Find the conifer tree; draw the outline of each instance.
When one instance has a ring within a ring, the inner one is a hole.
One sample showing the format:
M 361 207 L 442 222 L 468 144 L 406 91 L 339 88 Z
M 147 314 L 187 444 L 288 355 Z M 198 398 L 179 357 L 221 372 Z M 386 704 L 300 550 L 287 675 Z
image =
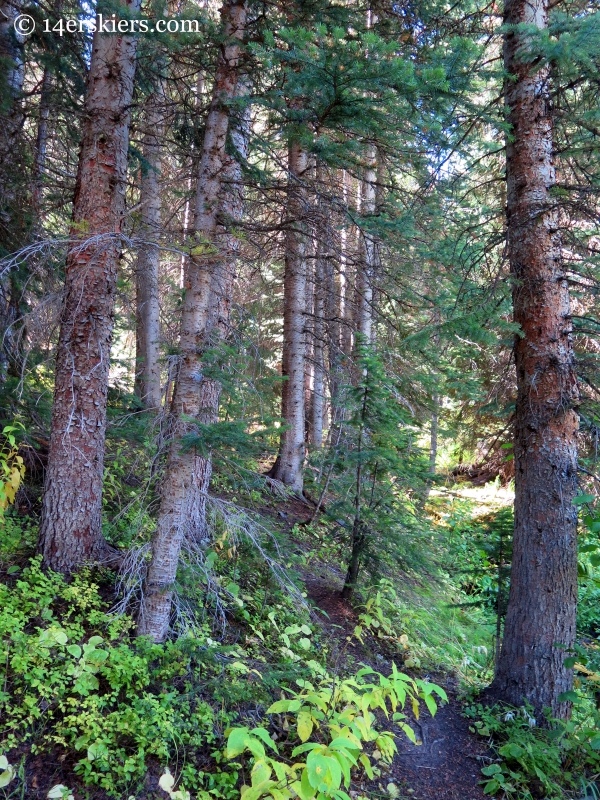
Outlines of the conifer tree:
M 247 0 L 225 0 L 221 9 L 221 34 L 224 42 L 219 52 L 211 104 L 206 122 L 196 195 L 195 228 L 197 243 L 186 263 L 185 296 L 181 320 L 180 355 L 171 410 L 171 441 L 161 493 L 161 501 L 152 548 L 152 558 L 148 571 L 138 619 L 138 632 L 157 641 L 164 641 L 169 628 L 173 590 L 182 542 L 187 530 L 194 527 L 193 515 L 198 503 L 195 449 L 182 449 L 182 437 L 191 431 L 189 419 L 198 417 L 201 411 L 203 379 L 202 365 L 199 359 L 203 352 L 207 328 L 210 324 L 213 282 L 227 257 L 216 240 L 228 132 L 231 115 L 231 103 L 235 96 L 239 75 L 240 52 L 246 24 Z
M 165 132 L 165 99 L 163 81 L 160 77 L 145 102 L 142 124 L 144 128 L 142 173 L 140 193 L 141 217 L 140 237 L 146 240 L 139 248 L 136 269 L 136 375 L 134 388 L 137 396 L 147 408 L 157 410 L 161 403 L 159 272 L 160 256 L 157 240 L 161 225 L 161 206 L 160 179 L 163 143 Z
M 109 365 L 120 247 L 120 234 L 125 208 L 125 190 L 130 113 L 135 69 L 136 40 L 132 37 L 107 35 L 98 30 L 94 36 L 85 103 L 86 118 L 83 131 L 76 188 L 73 204 L 72 241 L 67 255 L 64 304 L 62 312 L 55 371 L 55 385 L 50 447 L 39 539 L 39 547 L 47 567 L 68 573 L 86 563 L 101 560 L 107 556 L 107 546 L 102 534 L 102 491 Z M 124 7 L 127 12 L 139 10 L 139 0 L 131 0 Z
M 577 585 L 576 509 L 573 503 L 577 480 L 578 387 L 574 367 L 569 289 L 561 251 L 558 210 L 551 194 L 556 181 L 553 145 L 553 124 L 549 66 L 540 66 L 527 53 L 528 32 L 515 26 L 533 26 L 541 31 L 549 25 L 547 0 L 507 0 L 505 11 L 504 59 L 506 71 L 505 100 L 510 132 L 507 144 L 507 203 L 508 247 L 513 283 L 514 318 L 521 330 L 515 340 L 517 399 L 515 418 L 515 521 L 510 591 L 501 654 L 493 689 L 504 699 L 516 706 L 529 701 L 539 716 L 546 707 L 556 716 L 569 716 L 569 705 L 561 696 L 572 686 L 572 670 L 565 667 L 565 659 L 575 640 Z
M 305 443 L 305 395 L 304 391 L 306 338 L 305 333 L 306 320 L 305 316 L 307 280 L 305 214 L 306 192 L 303 185 L 308 167 L 308 153 L 297 137 L 291 137 L 288 149 L 288 201 L 287 205 L 288 227 L 286 234 L 284 288 L 282 369 L 284 381 L 282 389 L 282 418 L 285 426 L 281 436 L 280 450 L 271 475 L 301 494 L 303 487 L 303 467 Z

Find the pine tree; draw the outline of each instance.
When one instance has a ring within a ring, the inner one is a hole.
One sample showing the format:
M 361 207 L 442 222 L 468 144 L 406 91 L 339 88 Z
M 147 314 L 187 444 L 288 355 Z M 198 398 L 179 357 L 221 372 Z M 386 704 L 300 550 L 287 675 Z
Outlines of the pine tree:
M 510 132 L 507 144 L 507 196 L 508 246 L 513 282 L 514 317 L 521 330 L 514 343 L 518 393 L 515 416 L 515 523 L 510 592 L 501 654 L 493 689 L 504 699 L 517 706 L 528 700 L 539 716 L 546 707 L 556 716 L 567 717 L 570 707 L 560 696 L 572 687 L 572 670 L 565 668 L 565 658 L 575 639 L 577 584 L 576 510 L 572 502 L 576 492 L 577 470 L 578 389 L 574 366 L 568 283 L 562 258 L 558 211 L 551 192 L 556 180 L 554 160 L 552 107 L 549 94 L 550 68 L 535 63 L 526 55 L 527 33 L 513 26 L 530 25 L 544 30 L 548 23 L 548 2 L 541 0 L 532 3 L 510 0 L 505 7 L 505 23 L 510 26 L 505 35 L 504 54 L 506 73 L 505 96 Z
M 39 539 L 39 547 L 47 567 L 68 573 L 86 563 L 101 560 L 107 556 L 107 547 L 102 535 L 102 493 L 108 380 L 120 244 L 120 233 L 125 207 L 125 190 L 129 125 L 135 66 L 136 41 L 131 37 L 98 33 L 94 37 L 85 104 L 86 120 L 84 125 L 75 195 L 73 205 L 72 241 L 67 255 L 65 296 L 56 361 L 54 398 L 50 447 Z M 131 0 L 125 7 L 127 12 L 139 10 L 139 0 Z
M 203 351 L 207 326 L 210 326 L 213 281 L 227 256 L 219 247 L 216 238 L 224 165 L 226 161 L 226 144 L 231 114 L 231 103 L 235 96 L 239 73 L 240 50 L 246 24 L 247 0 L 225 0 L 221 10 L 223 46 L 219 54 L 211 104 L 206 122 L 196 198 L 195 227 L 197 242 L 186 265 L 184 305 L 181 318 L 180 355 L 171 410 L 171 442 L 161 493 L 161 501 L 152 548 L 152 555 L 138 618 L 138 631 L 156 641 L 164 641 L 169 628 L 173 590 L 182 542 L 188 528 L 194 525 L 193 514 L 197 501 L 197 480 L 203 480 L 196 473 L 196 454 L 192 449 L 182 450 L 182 438 L 190 429 L 189 419 L 198 417 L 201 411 L 203 378 L 199 356 Z

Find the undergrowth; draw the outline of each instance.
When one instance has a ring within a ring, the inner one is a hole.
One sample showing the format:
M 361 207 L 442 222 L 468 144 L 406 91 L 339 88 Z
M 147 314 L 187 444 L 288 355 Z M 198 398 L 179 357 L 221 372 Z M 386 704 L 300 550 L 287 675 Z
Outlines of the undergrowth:
M 353 778 L 363 775 L 380 782 L 396 750 L 393 728 L 416 741 L 404 705 L 416 713 L 434 713 L 445 692 L 435 685 L 437 673 L 453 674 L 460 695 L 467 699 L 472 731 L 488 740 L 492 754 L 483 767 L 482 786 L 488 794 L 518 800 L 573 798 L 600 769 L 600 718 L 594 695 L 600 664 L 589 623 L 585 648 L 577 654 L 579 669 L 573 719 L 544 729 L 533 725 L 529 710 L 478 706 L 475 695 L 492 679 L 497 613 L 502 611 L 502 566 L 511 554 L 506 510 L 476 512 L 471 501 L 434 497 L 431 502 L 430 555 L 426 571 L 383 561 L 366 577 L 355 596 L 356 624 L 348 636 L 394 666 L 383 672 L 339 660 L 340 647 L 327 640 L 310 612 L 301 578 L 322 568 L 332 570 L 345 544 L 328 539 L 333 529 L 327 518 L 307 525 L 290 525 L 280 501 L 255 489 L 246 495 L 249 513 L 258 514 L 268 528 L 266 544 L 297 577 L 293 593 L 276 577 L 253 544 L 231 534 L 223 517 L 204 557 L 205 582 L 183 567 L 181 596 L 189 611 L 185 633 L 161 646 L 135 636 L 132 616 L 113 612 L 115 575 L 106 570 L 83 570 L 68 583 L 62 576 L 44 571 L 34 553 L 36 530 L 32 521 L 6 513 L 0 533 L 0 790 L 7 798 L 28 797 L 26 767 L 35 757 L 50 758 L 52 785 L 36 796 L 107 798 L 142 800 L 161 791 L 175 800 L 246 798 L 348 800 Z M 589 585 L 596 587 L 591 548 L 582 555 Z M 222 485 L 222 495 L 237 504 L 240 490 Z

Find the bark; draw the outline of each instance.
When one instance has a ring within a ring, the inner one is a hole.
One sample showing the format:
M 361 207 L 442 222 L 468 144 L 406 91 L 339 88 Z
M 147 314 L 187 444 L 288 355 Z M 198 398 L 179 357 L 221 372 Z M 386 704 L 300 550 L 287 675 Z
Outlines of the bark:
M 24 77 L 24 60 L 23 45 L 24 37 L 14 30 L 14 21 L 23 8 L 20 0 L 0 0 L 0 256 L 16 250 L 21 246 L 26 235 L 26 198 L 23 190 L 22 129 L 24 118 L 21 100 Z M 19 316 L 19 290 L 13 275 L 4 275 L 0 283 L 0 382 L 5 380 L 10 367 L 13 333 L 13 327 Z
M 160 330 L 159 277 L 160 251 L 156 242 L 159 236 L 161 220 L 160 176 L 162 156 L 162 141 L 164 134 L 164 93 L 160 84 L 147 99 L 145 109 L 145 130 L 143 142 L 143 156 L 146 163 L 143 168 L 140 195 L 142 214 L 140 234 L 146 241 L 139 249 L 136 270 L 136 367 L 135 394 L 147 408 L 158 410 L 161 404 Z
M 2 231 L 0 238 L 1 243 L 12 241 L 13 233 L 10 229 L 10 211 L 14 198 L 16 186 L 15 181 L 18 174 L 22 182 L 22 166 L 19 162 L 21 133 L 24 117 L 20 100 L 23 89 L 24 73 L 24 55 L 23 48 L 24 36 L 17 33 L 14 27 L 15 20 L 23 10 L 21 0 L 0 0 L 0 122 L 0 203 Z
M 86 563 L 96 561 L 105 555 L 107 547 L 102 535 L 102 486 L 110 346 L 113 327 L 122 218 L 124 214 L 129 124 L 135 66 L 136 41 L 132 38 L 97 33 L 94 37 L 85 104 L 85 117 L 74 201 L 72 236 L 76 241 L 69 248 L 66 262 L 65 293 L 57 354 L 50 448 L 40 531 L 39 547 L 46 566 L 67 573 Z M 138 11 L 140 0 L 130 0 L 127 11 Z
M 304 429 L 304 373 L 305 347 L 306 239 L 303 223 L 306 199 L 302 181 L 308 165 L 307 154 L 296 140 L 290 140 L 288 153 L 289 185 L 288 216 L 291 224 L 286 236 L 286 255 L 285 259 L 282 372 L 284 379 L 282 390 L 282 417 L 286 426 L 281 437 L 279 455 L 273 470 L 273 476 L 299 493 L 303 491 Z
M 358 310 L 357 329 L 362 338 L 364 344 L 371 345 L 373 338 L 373 286 L 376 263 L 376 241 L 374 236 L 367 231 L 361 231 L 361 263 L 358 276 Z M 374 146 L 369 146 L 367 153 L 367 161 L 361 186 L 361 214 L 366 217 L 374 215 L 376 210 L 377 154 Z
M 578 418 L 575 408 L 579 399 L 574 369 L 568 287 L 562 262 L 558 212 L 549 193 L 555 181 L 552 115 L 549 92 L 549 71 L 522 60 L 519 52 L 527 34 L 512 32 L 505 34 L 504 55 L 506 71 L 516 77 L 505 82 L 505 101 L 512 132 L 507 144 L 507 198 L 508 250 L 514 284 L 513 294 L 514 318 L 523 331 L 514 344 L 518 390 L 515 427 L 515 523 L 510 591 L 502 650 L 492 691 L 515 706 L 529 700 L 538 716 L 545 706 L 562 718 L 569 715 L 569 704 L 558 702 L 559 695 L 572 687 L 572 671 L 564 668 L 565 649 L 574 645 L 577 587 L 576 509 L 571 502 L 576 491 Z M 506 24 L 528 23 L 543 29 L 547 24 L 548 0 L 509 0 L 505 12 Z
M 325 313 L 327 321 L 326 328 L 326 337 L 328 364 L 329 392 L 331 409 L 330 440 L 341 418 L 340 395 L 342 383 L 342 364 L 344 352 L 342 348 L 342 330 L 344 310 L 341 281 L 343 268 L 342 262 L 336 275 L 335 262 L 331 250 L 331 227 L 324 221 L 325 228 L 324 233 L 327 244 L 327 252 L 324 267 Z M 340 232 L 340 245 L 345 244 L 345 232 L 342 228 Z M 345 256 L 345 251 L 341 246 L 341 261 Z
M 216 263 L 211 282 L 211 305 L 204 338 L 203 352 L 210 347 L 217 347 L 229 336 L 230 324 L 231 300 L 240 245 L 240 240 L 233 228 L 242 221 L 244 206 L 244 192 L 240 162 L 247 159 L 248 153 L 250 116 L 246 112 L 241 120 L 231 121 L 231 141 L 235 154 L 225 154 L 222 172 L 223 183 L 219 200 L 220 218 L 216 237 L 224 259 Z M 210 453 L 204 455 L 196 454 L 194 468 L 194 495 L 189 534 L 198 541 L 208 541 L 209 535 L 206 518 L 206 500 L 212 475 L 212 457 Z M 200 398 L 198 420 L 205 424 L 213 424 L 218 421 L 220 397 L 222 386 L 218 379 L 204 375 L 200 387 Z M 242 93 L 246 87 L 238 83 L 238 93 Z
M 350 358 L 353 348 L 353 330 L 352 309 L 349 297 L 349 260 L 348 255 L 351 250 L 352 238 L 345 225 L 340 232 L 340 245 L 339 300 L 340 340 L 341 352 L 346 359 Z M 350 181 L 347 171 L 343 171 L 342 176 L 343 197 L 345 206 L 349 207 Z
M 362 517 L 362 483 L 363 477 L 362 450 L 368 395 L 368 389 L 365 385 L 361 413 L 361 425 L 358 439 L 356 477 L 354 503 L 355 508 L 350 557 L 347 571 L 341 595 L 346 602 L 351 600 L 358 581 L 358 577 L 365 545 L 365 532 Z
M 324 315 L 325 288 L 324 284 L 325 274 L 326 251 L 323 242 L 318 241 L 315 268 L 314 314 L 313 333 L 313 385 L 311 415 L 311 440 L 313 445 L 318 448 L 322 447 L 323 441 L 323 428 L 325 379 L 324 356 L 325 324 Z
M 326 285 L 328 253 L 328 227 L 324 203 L 320 200 L 319 205 L 317 236 L 315 252 L 313 314 L 313 386 L 311 414 L 311 442 L 316 448 L 321 448 L 323 443 L 323 431 L 325 400 L 325 311 L 327 287 Z M 323 168 L 318 164 L 316 172 L 318 186 L 322 186 L 324 182 Z
M 163 641 L 168 633 L 174 585 L 183 537 L 187 533 L 197 497 L 198 481 L 206 482 L 210 476 L 200 474 L 195 449 L 182 450 L 180 437 L 195 430 L 187 420 L 201 415 L 203 402 L 215 403 L 214 397 L 206 399 L 200 358 L 203 351 L 211 310 L 211 285 L 226 256 L 216 245 L 218 203 L 223 181 L 223 169 L 226 159 L 226 141 L 230 117 L 230 103 L 236 91 L 240 50 L 246 22 L 247 5 L 245 0 L 227 0 L 220 9 L 225 42 L 219 53 L 213 96 L 206 122 L 202 154 L 199 168 L 195 220 L 198 245 L 186 263 L 185 296 L 182 313 L 180 344 L 180 360 L 171 410 L 172 443 L 169 451 L 150 563 L 138 619 L 139 635 L 148 635 L 155 641 Z
M 307 253 L 306 268 L 306 286 L 305 295 L 306 301 L 304 317 L 305 321 L 304 330 L 305 343 L 304 360 L 304 441 L 308 443 L 312 441 L 313 405 L 314 375 L 314 307 L 316 286 L 315 281 L 315 260 L 313 256 L 316 243 L 311 241 L 309 247 L 311 252 Z

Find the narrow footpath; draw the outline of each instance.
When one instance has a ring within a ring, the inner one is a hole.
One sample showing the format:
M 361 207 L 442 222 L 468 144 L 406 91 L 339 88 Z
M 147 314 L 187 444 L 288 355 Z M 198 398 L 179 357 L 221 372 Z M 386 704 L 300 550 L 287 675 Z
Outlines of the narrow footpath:
M 390 797 L 396 800 L 482 800 L 486 798 L 479 783 L 482 777 L 479 770 L 488 762 L 489 753 L 484 741 L 470 733 L 468 721 L 461 715 L 461 707 L 456 698 L 456 685 L 453 677 L 436 675 L 431 678 L 448 692 L 449 704 L 439 706 L 435 717 L 431 717 L 425 708 L 418 721 L 406 708 L 409 722 L 423 743 L 415 745 L 398 730 L 397 742 L 398 752 L 388 772 L 378 780 L 353 786 L 350 795 L 357 798 L 363 793 L 370 797 L 378 795 Z M 357 622 L 353 611 L 340 598 L 339 589 L 314 576 L 306 579 L 307 593 L 327 637 L 334 661 L 341 666 L 349 659 L 357 666 L 362 662 L 385 674 L 391 670 L 391 660 L 382 654 L 363 646 L 353 638 L 348 641 Z

